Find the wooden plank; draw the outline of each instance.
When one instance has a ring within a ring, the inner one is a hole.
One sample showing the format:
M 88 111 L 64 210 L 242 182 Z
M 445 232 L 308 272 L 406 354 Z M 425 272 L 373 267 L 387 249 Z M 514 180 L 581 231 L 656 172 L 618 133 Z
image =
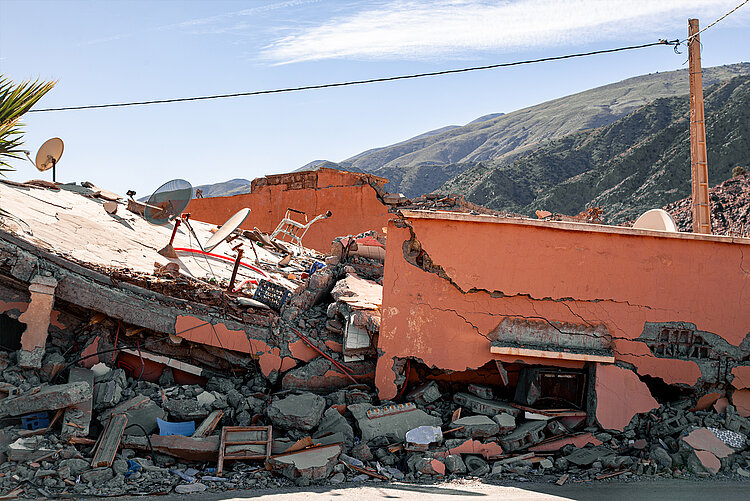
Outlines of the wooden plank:
M 607 363 L 614 363 L 615 359 L 614 356 L 607 356 L 577 353 L 573 353 L 554 351 L 549 351 L 512 347 L 490 346 L 490 352 L 494 354 L 508 355 L 526 357 L 532 357 L 552 359 Z
M 71 406 L 66 409 L 61 431 L 61 439 L 66 440 L 72 436 L 84 437 L 88 436 L 93 407 L 93 396 L 94 374 L 92 370 L 76 367 L 70 368 L 69 382 L 75 382 L 82 381 L 88 384 L 92 389 L 92 398 Z
M 91 464 L 93 468 L 102 467 L 102 466 L 109 467 L 111 466 L 121 442 L 124 430 L 127 424 L 128 419 L 125 414 L 119 414 L 114 416 L 110 419 L 109 423 L 102 434 L 100 442 L 95 451 Z
M 214 430 L 218 424 L 223 415 L 223 410 L 217 409 L 207 416 L 192 435 L 193 438 L 200 438 L 209 436 Z

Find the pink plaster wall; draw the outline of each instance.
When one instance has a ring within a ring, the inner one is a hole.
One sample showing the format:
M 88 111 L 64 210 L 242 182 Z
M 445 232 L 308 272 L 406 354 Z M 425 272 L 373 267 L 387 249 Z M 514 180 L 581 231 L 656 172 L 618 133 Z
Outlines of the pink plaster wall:
M 375 190 L 358 174 L 326 169 L 306 174 L 314 177 L 306 187 L 299 187 L 293 184 L 257 184 L 265 178 L 253 181 L 253 193 L 232 196 L 192 199 L 188 209 L 193 219 L 219 225 L 223 223 L 239 210 L 248 207 L 252 211 L 241 228 L 250 229 L 256 227 L 267 233 L 272 232 L 283 218 L 288 207 L 306 212 L 309 219 L 330 210 L 333 216 L 312 224 L 303 240 L 305 246 L 324 252 L 330 252 L 332 240 L 336 237 L 374 230 L 382 234 L 389 218 L 388 209 L 377 197 Z M 293 214 L 295 220 L 305 222 L 299 215 Z
M 410 230 L 389 223 L 383 294 L 383 314 L 378 346 L 383 353 L 378 362 L 376 381 L 381 398 L 394 398 L 397 392 L 392 369 L 393 357 L 414 357 L 430 366 L 457 371 L 480 367 L 492 359 L 488 334 L 507 316 L 519 316 L 575 323 L 604 323 L 611 334 L 616 359 L 634 364 L 639 373 L 659 377 L 669 383 L 695 384 L 701 373 L 696 363 L 654 357 L 644 342 L 633 341 L 642 334 L 646 322 L 693 322 L 699 330 L 715 333 L 737 346 L 750 330 L 750 241 L 723 237 L 698 237 L 571 223 L 554 223 L 517 219 L 450 215 L 443 219 L 408 218 L 408 222 L 434 264 L 441 266 L 455 285 L 434 273 L 427 272 L 405 261 L 402 246 L 410 237 Z

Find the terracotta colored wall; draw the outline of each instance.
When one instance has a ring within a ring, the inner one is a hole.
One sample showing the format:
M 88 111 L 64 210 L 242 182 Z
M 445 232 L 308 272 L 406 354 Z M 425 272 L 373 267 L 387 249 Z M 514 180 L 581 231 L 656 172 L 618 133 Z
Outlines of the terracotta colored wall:
M 335 237 L 375 230 L 382 234 L 389 217 L 386 206 L 380 202 L 374 189 L 354 175 L 333 170 L 321 169 L 317 174 L 317 188 L 288 189 L 286 184 L 266 185 L 255 185 L 266 178 L 254 181 L 253 192 L 249 194 L 198 199 L 193 199 L 188 209 L 193 219 L 216 224 L 222 224 L 237 211 L 246 207 L 252 208 L 252 212 L 242 227 L 246 229 L 257 227 L 267 233 L 272 232 L 284 216 L 287 207 L 307 212 L 308 220 L 329 210 L 333 213 L 330 218 L 319 221 L 312 225 L 303 240 L 303 245 L 325 252 L 330 252 L 331 242 Z M 296 220 L 303 221 L 299 215 L 293 214 Z
M 643 333 L 645 322 L 692 322 L 698 329 L 716 334 L 736 347 L 750 332 L 750 240 L 725 237 L 669 236 L 655 232 L 610 228 L 592 225 L 449 215 L 450 219 L 407 219 L 417 239 L 434 264 L 441 266 L 452 282 L 406 261 L 404 244 L 410 239 L 410 230 L 389 223 L 384 282 L 383 313 L 378 347 L 384 352 L 378 362 L 376 381 L 381 398 L 393 398 L 396 394 L 393 369 L 393 357 L 413 357 L 427 365 L 457 371 L 480 367 L 494 358 L 510 362 L 516 357 L 491 355 L 489 334 L 505 317 L 523 317 L 581 324 L 605 324 L 611 335 L 616 360 L 635 364 L 638 374 L 659 377 L 668 383 L 695 384 L 702 372 L 694 361 L 656 358 L 645 343 L 635 340 Z M 548 359 L 524 360 L 528 363 L 558 365 Z M 571 361 L 568 366 L 583 365 Z

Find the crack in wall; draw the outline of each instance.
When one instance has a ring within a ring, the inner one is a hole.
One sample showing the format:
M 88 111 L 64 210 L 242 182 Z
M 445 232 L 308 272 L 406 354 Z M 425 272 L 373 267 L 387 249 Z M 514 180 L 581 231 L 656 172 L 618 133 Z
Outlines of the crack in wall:
M 402 247 L 404 258 L 406 262 L 426 272 L 435 274 L 449 283 L 463 295 L 471 294 L 484 293 L 493 298 L 524 296 L 534 301 L 549 301 L 561 303 L 569 309 L 572 314 L 578 317 L 585 323 L 591 325 L 588 321 L 571 310 L 567 302 L 584 303 L 596 303 L 605 302 L 619 304 L 624 304 L 631 307 L 659 311 L 670 311 L 666 309 L 632 303 L 627 300 L 619 300 L 608 298 L 582 299 L 569 297 L 557 298 L 548 297 L 536 298 L 527 293 L 507 294 L 499 290 L 490 291 L 486 289 L 474 287 L 466 291 L 461 288 L 447 273 L 441 265 L 436 264 L 424 249 L 411 224 L 406 219 L 394 220 L 397 227 L 406 228 L 410 231 L 410 239 L 403 242 Z

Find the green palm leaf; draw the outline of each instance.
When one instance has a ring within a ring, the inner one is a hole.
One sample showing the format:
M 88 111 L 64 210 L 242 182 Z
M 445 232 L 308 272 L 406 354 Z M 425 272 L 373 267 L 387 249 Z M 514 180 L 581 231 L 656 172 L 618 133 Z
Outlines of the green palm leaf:
M 56 82 L 26 81 L 16 85 L 4 76 L 0 74 L 0 172 L 14 170 L 7 162 L 9 158 L 22 158 L 22 128 L 23 124 L 18 120 L 49 91 L 53 88 Z

